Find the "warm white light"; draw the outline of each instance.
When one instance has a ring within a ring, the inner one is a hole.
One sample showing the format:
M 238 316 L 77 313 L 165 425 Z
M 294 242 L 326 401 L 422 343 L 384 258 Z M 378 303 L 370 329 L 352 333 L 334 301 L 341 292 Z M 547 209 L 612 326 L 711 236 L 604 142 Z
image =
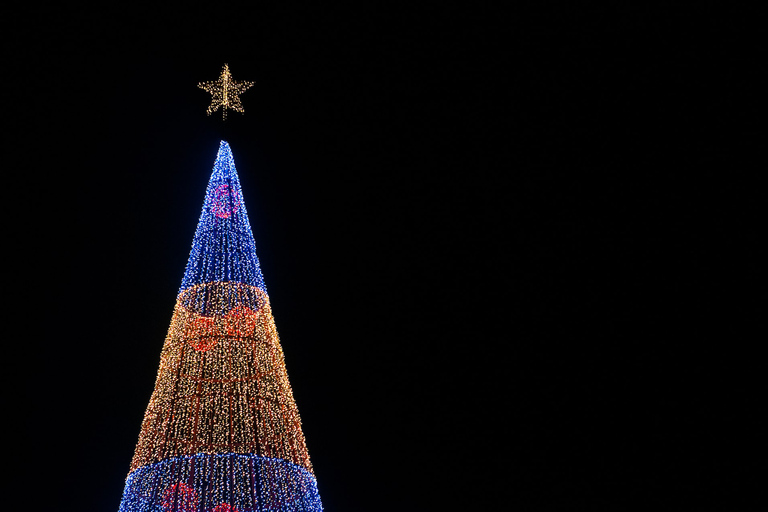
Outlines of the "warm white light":
M 198 83 L 198 87 L 208 92 L 212 95 L 212 101 L 207 110 L 208 115 L 222 107 L 223 119 L 226 119 L 227 109 L 231 109 L 240 112 L 244 112 L 239 96 L 254 84 L 254 82 L 242 81 L 235 81 L 232 77 L 227 64 L 225 64 L 218 80 Z

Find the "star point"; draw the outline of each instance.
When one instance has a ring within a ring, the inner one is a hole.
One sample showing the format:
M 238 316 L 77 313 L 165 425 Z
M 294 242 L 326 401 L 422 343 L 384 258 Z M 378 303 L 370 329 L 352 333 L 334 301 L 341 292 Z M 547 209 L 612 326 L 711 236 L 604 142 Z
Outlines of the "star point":
M 208 92 L 212 95 L 211 103 L 207 110 L 208 115 L 222 107 L 223 119 L 226 120 L 227 109 L 231 109 L 243 113 L 244 111 L 239 95 L 255 84 L 254 82 L 246 81 L 237 81 L 233 79 L 229 69 L 228 64 L 224 64 L 219 79 L 215 81 L 199 82 L 198 87 Z

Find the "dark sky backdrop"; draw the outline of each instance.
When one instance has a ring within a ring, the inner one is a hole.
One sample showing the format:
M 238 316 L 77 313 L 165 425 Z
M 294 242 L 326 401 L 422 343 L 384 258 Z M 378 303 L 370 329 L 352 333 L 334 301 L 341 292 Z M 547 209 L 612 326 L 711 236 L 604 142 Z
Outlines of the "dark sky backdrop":
M 712 501 L 724 478 L 749 471 L 720 462 L 737 447 L 725 424 L 750 425 L 747 385 L 733 386 L 734 376 L 751 378 L 749 357 L 731 359 L 723 344 L 738 344 L 738 321 L 718 309 L 726 287 L 755 270 L 749 247 L 757 233 L 733 229 L 732 218 L 750 219 L 758 205 L 740 173 L 761 137 L 756 123 L 729 124 L 740 99 L 757 92 L 747 62 L 727 52 L 722 34 L 729 23 L 714 8 L 683 14 L 619 7 L 515 7 L 506 12 L 433 3 L 429 7 L 311 3 L 228 10 L 196 4 L 185 7 L 94 7 L 76 3 L 16 9 L 6 20 L 6 86 L 6 193 L 13 198 L 8 240 L 19 261 L 6 271 L 22 296 L 23 343 L 6 340 L 20 355 L 9 361 L 12 395 L 6 420 L 22 430 L 25 455 L 18 483 L 26 500 L 51 500 L 57 512 L 116 510 L 157 369 L 159 356 L 220 139 L 230 141 L 323 502 L 329 512 L 496 510 L 627 510 L 690 505 L 691 496 Z M 195 83 L 215 79 L 226 61 L 236 79 L 257 82 L 242 98 L 246 114 L 205 117 L 210 96 Z

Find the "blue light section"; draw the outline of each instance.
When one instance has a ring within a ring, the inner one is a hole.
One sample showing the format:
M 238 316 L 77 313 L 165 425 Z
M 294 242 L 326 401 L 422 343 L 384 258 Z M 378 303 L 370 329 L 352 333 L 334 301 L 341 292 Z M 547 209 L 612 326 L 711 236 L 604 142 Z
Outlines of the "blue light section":
M 255 243 L 249 222 L 235 165 L 231 150 L 227 142 L 221 141 L 220 146 L 209 182 L 202 210 L 179 293 L 194 285 L 213 282 L 238 282 L 258 287 L 266 292 L 258 259 L 256 255 Z
M 322 512 L 322 505 L 317 489 L 315 477 L 306 469 L 283 460 L 252 455 L 253 454 L 200 454 L 170 458 L 157 463 L 138 468 L 128 476 L 119 512 L 201 512 L 205 511 L 248 512 Z

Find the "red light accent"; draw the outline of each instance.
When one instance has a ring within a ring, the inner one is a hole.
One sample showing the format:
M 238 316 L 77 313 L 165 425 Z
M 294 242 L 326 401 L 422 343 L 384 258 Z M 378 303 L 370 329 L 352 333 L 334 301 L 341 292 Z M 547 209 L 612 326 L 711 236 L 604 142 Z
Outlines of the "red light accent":
M 197 351 L 206 351 L 211 349 L 216 343 L 217 328 L 215 318 L 211 317 L 205 317 L 201 316 L 194 319 L 189 325 L 186 336 L 191 346 Z
M 195 490 L 184 483 L 181 482 L 166 489 L 163 494 L 162 501 L 163 510 L 170 512 L 194 512 L 197 510 L 198 498 Z
M 197 316 L 188 322 L 184 335 L 195 351 L 208 351 L 216 345 L 218 337 L 224 335 L 236 337 L 245 337 L 253 335 L 258 323 L 259 312 L 247 307 L 238 307 L 232 310 L 219 321 L 214 316 Z
M 239 510 L 235 507 L 227 503 L 221 503 L 214 508 L 212 512 L 239 512 Z
M 236 191 L 232 190 L 230 195 L 230 189 L 228 184 L 221 184 L 211 194 L 210 200 L 211 202 L 211 210 L 214 215 L 220 218 L 229 218 L 237 208 L 238 196 Z
M 231 310 L 225 317 L 225 328 L 228 336 L 248 336 L 252 334 L 256 326 L 257 322 L 256 320 L 257 312 L 247 307 L 241 307 Z

